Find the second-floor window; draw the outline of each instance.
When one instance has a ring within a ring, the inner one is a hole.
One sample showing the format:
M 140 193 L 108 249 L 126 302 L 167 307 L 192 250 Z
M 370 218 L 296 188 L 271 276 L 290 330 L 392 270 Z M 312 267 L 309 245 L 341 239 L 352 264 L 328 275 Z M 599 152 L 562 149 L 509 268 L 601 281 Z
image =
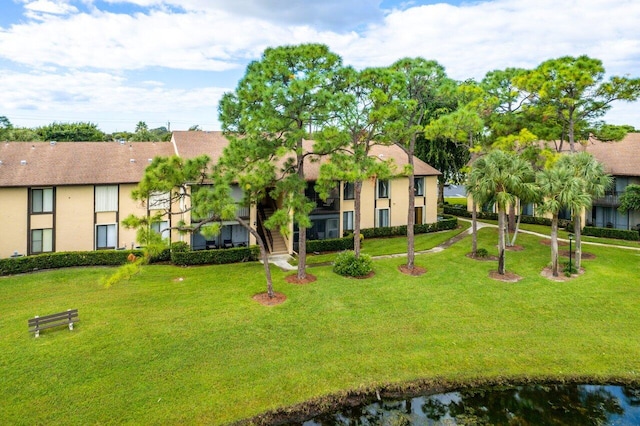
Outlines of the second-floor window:
M 344 184 L 343 195 L 343 199 L 347 200 L 351 200 L 355 198 L 355 192 L 354 183 L 350 182 L 345 182 Z
M 31 213 L 51 213 L 53 210 L 53 188 L 41 188 L 37 189 L 31 189 Z
M 109 212 L 118 210 L 118 185 L 106 185 L 102 186 L 95 186 L 95 212 Z
M 376 192 L 377 198 L 389 198 L 389 181 L 387 180 L 378 180 L 377 183 L 377 190 Z
M 414 195 L 417 196 L 424 196 L 424 177 L 415 177 L 414 180 Z
M 170 205 L 170 192 L 155 192 L 150 194 L 149 198 L 148 205 L 149 210 L 160 209 L 164 210 L 169 209 Z

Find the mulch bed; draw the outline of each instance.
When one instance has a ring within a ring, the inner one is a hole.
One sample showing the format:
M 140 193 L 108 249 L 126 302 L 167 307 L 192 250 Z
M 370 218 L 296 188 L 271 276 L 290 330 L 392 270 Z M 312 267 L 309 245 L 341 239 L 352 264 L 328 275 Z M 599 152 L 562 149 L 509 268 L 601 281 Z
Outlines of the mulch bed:
M 581 257 L 582 260 L 591 260 L 596 258 L 596 255 L 586 252 L 582 252 Z M 558 251 L 559 256 L 569 257 L 569 252 L 568 250 Z M 573 258 L 574 260 L 575 258 L 575 251 L 572 251 L 571 254 Z
M 539 240 L 541 244 L 548 246 L 552 245 L 551 244 L 551 239 L 542 239 L 540 240 Z M 558 241 L 558 246 L 564 246 L 568 245 L 568 243 L 564 241 Z
M 420 276 L 426 273 L 427 271 L 425 268 L 417 266 L 414 265 L 413 270 L 409 270 L 406 264 L 403 264 L 398 266 L 398 270 L 402 273 L 406 275 L 415 276 Z
M 542 276 L 550 280 L 558 282 L 565 282 L 580 275 L 584 274 L 584 269 L 580 267 L 580 271 L 576 274 L 573 274 L 569 277 L 566 276 L 560 267 L 557 278 L 553 276 L 551 267 L 545 267 L 541 272 Z
M 274 292 L 274 297 L 270 298 L 266 292 L 262 293 L 259 293 L 253 296 L 252 299 L 263 305 L 268 306 L 273 306 L 278 305 L 284 302 L 288 298 L 283 294 L 278 292 Z
M 302 285 L 311 283 L 316 281 L 318 279 L 314 275 L 307 273 L 305 278 L 301 280 L 297 278 L 297 274 L 288 275 L 285 279 L 286 282 L 291 284 L 295 284 Z
M 497 261 L 498 259 L 498 257 L 493 255 L 481 256 L 475 256 L 471 253 L 467 253 L 466 256 L 467 257 L 475 260 L 482 261 Z
M 523 278 L 522 277 L 512 272 L 506 271 L 505 270 L 505 274 L 499 274 L 497 270 L 493 270 L 489 272 L 489 277 L 495 280 L 514 283 L 519 281 Z

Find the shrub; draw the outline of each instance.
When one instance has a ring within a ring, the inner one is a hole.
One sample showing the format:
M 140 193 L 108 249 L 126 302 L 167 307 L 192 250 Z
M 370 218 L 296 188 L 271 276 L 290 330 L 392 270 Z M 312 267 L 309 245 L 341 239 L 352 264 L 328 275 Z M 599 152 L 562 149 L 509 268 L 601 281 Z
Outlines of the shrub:
M 7 275 L 23 273 L 46 269 L 54 269 L 67 267 L 88 266 L 118 266 L 127 263 L 127 259 L 131 253 L 138 257 L 143 256 L 143 250 L 97 250 L 99 251 L 77 252 L 62 252 L 50 253 L 14 258 L 0 259 L 0 275 Z
M 259 256 L 259 250 L 258 246 L 253 246 L 249 247 L 241 247 L 226 249 L 203 250 L 182 252 L 171 252 L 171 259 L 174 264 L 184 266 L 192 265 L 215 264 L 223 264 L 257 260 Z
M 341 238 L 318 240 L 307 240 L 306 247 L 308 252 L 340 251 L 352 249 L 354 248 L 353 234 Z
M 562 270 L 565 275 L 565 276 L 569 277 L 573 274 L 579 273 L 576 267 L 574 262 L 571 263 L 571 267 L 569 266 L 569 262 L 563 262 L 562 265 Z
M 583 227 L 583 235 L 590 236 L 605 238 L 621 239 L 626 240 L 637 241 L 640 236 L 639 232 L 636 230 L 624 230 L 609 228 L 604 228 L 588 226 Z
M 372 272 L 373 269 L 372 264 L 372 260 L 370 256 L 366 254 L 361 254 L 359 258 L 356 258 L 354 251 L 343 251 L 336 256 L 333 267 L 333 271 L 342 276 L 359 277 L 365 276 Z
M 476 257 L 483 258 L 484 258 L 488 257 L 489 253 L 488 253 L 487 249 L 483 248 L 478 248 L 476 251 Z
M 455 229 L 459 222 L 455 216 L 447 215 L 443 215 L 441 220 L 437 222 L 429 224 L 420 224 L 414 225 L 414 233 L 419 234 L 435 232 L 445 230 Z M 361 235 L 365 238 L 376 238 L 394 236 L 401 236 L 406 235 L 407 227 L 405 226 L 396 226 L 394 227 L 384 227 L 361 229 Z
M 170 247 L 171 252 L 187 252 L 191 250 L 189 245 L 185 242 L 180 241 L 178 242 L 173 242 L 171 245 L 171 249 Z

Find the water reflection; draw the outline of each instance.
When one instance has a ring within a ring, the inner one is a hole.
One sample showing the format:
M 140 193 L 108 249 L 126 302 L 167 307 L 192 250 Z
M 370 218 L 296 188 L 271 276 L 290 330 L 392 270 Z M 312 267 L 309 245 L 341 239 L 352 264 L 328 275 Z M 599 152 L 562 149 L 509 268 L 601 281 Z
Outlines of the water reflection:
M 640 388 L 592 385 L 532 385 L 528 386 L 476 389 L 402 400 L 391 400 L 345 409 L 339 412 L 321 415 L 302 423 L 303 426 L 355 425 L 359 426 L 378 425 L 398 426 L 405 425 L 640 425 Z

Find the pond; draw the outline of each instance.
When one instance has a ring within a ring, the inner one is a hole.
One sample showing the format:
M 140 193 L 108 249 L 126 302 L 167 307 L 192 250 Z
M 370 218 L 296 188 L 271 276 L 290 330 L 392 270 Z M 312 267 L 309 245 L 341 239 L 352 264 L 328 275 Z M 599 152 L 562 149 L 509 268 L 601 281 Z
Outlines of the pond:
M 371 425 L 387 425 L 391 426 L 410 425 L 640 425 L 640 387 L 593 385 L 529 385 L 525 386 L 472 389 L 435 395 L 393 400 L 384 400 L 366 405 L 343 409 L 338 412 L 320 415 L 296 425 L 307 426 L 350 425 L 366 426 Z

